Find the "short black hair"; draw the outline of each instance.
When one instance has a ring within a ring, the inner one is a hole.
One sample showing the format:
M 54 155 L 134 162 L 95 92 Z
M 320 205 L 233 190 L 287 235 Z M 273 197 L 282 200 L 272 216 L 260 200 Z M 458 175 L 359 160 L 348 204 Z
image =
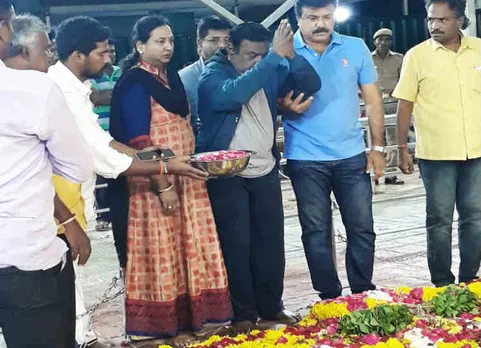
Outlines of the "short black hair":
M 296 15 L 298 18 L 302 16 L 302 9 L 305 7 L 317 8 L 321 8 L 325 7 L 329 5 L 334 5 L 336 8 L 338 5 L 338 0 L 297 0 L 295 6 L 295 11 Z
M 253 22 L 246 22 L 241 24 L 240 24 L 233 28 L 230 33 L 230 41 L 233 46 L 235 51 L 238 52 L 241 44 L 243 40 L 246 40 L 254 42 L 270 42 L 273 36 L 271 32 L 261 24 Z
M 448 7 L 455 12 L 458 18 L 464 17 L 464 19 L 462 27 L 463 30 L 467 28 L 470 24 L 470 19 L 466 16 L 465 12 L 466 8 L 466 0 L 426 0 L 426 9 L 434 3 L 446 3 L 450 6 Z
M 214 16 L 210 16 L 202 18 L 198 24 L 197 29 L 197 35 L 198 39 L 204 39 L 208 34 L 209 30 L 231 30 L 232 28 L 231 24 L 226 20 L 217 16 L 213 15 Z
M 98 21 L 91 17 L 80 16 L 67 19 L 60 23 L 57 29 L 56 44 L 59 58 L 61 61 L 65 61 L 71 56 L 73 52 L 77 51 L 82 53 L 88 55 L 96 48 L 96 44 L 107 40 L 110 38 L 111 32 L 108 27 L 104 26 Z
M 108 45 L 111 46 L 115 46 L 116 43 L 114 39 L 113 38 L 109 38 L 108 41 Z

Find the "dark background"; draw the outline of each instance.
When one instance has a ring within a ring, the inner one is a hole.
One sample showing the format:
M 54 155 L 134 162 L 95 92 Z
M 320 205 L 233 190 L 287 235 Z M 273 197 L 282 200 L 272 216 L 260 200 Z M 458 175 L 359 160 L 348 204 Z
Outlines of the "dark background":
M 196 44 L 196 24 L 201 17 L 212 14 L 211 10 L 199 2 L 192 2 L 193 8 L 174 9 L 158 11 L 135 11 L 131 13 L 119 11 L 101 12 L 89 12 L 90 8 L 94 9 L 103 4 L 172 3 L 176 0 L 165 0 L 161 1 L 143 0 L 136 1 L 130 0 L 13 0 L 18 13 L 29 12 L 45 19 L 49 18 L 51 24 L 54 28 L 63 19 L 77 15 L 92 15 L 112 29 L 116 44 L 119 58 L 123 58 L 131 49 L 130 38 L 130 32 L 133 25 L 141 16 L 151 13 L 161 13 L 169 18 L 176 37 L 176 44 L 175 53 L 172 63 L 175 67 L 180 68 L 197 59 Z M 355 36 L 363 38 L 370 48 L 373 49 L 372 36 L 375 31 L 382 27 L 392 28 L 394 35 L 394 50 L 403 53 L 413 46 L 426 39 L 428 35 L 425 24 L 425 15 L 424 0 L 409 0 L 409 16 L 403 16 L 403 0 L 367 0 L 354 2 L 350 0 L 343 4 L 343 0 L 340 4 L 350 9 L 352 17 L 344 23 L 338 24 L 336 30 L 343 34 Z M 239 17 L 244 20 L 260 22 L 280 5 L 260 5 L 239 0 Z M 50 14 L 49 8 L 53 6 L 69 6 L 66 14 Z M 296 28 L 296 18 L 292 9 L 286 16 L 290 19 L 292 25 Z M 85 12 L 69 12 L 70 8 L 75 9 L 76 5 L 87 6 Z M 233 4 L 228 9 L 232 11 L 234 0 L 227 0 L 228 4 Z M 481 14 L 478 10 L 478 23 L 481 24 Z

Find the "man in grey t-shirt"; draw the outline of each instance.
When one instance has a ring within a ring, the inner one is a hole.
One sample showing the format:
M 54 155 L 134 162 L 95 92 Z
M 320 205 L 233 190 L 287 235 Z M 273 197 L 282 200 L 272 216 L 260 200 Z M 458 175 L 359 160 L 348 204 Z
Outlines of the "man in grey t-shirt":
M 253 151 L 255 154 L 251 159 L 246 170 L 239 174 L 240 177 L 249 178 L 261 177 L 270 173 L 276 165 L 276 160 L 273 154 L 272 149 L 274 142 L 274 124 L 272 115 L 264 89 L 263 88 L 250 99 L 248 103 L 242 106 L 241 115 L 233 138 L 228 149 L 235 150 L 240 149 Z
M 246 170 L 236 177 L 211 180 L 207 184 L 226 265 L 234 314 L 233 324 L 240 330 L 253 328 L 258 319 L 274 320 L 287 325 L 297 323 L 297 315 L 284 310 L 282 300 L 285 260 L 284 253 L 284 230 L 282 196 L 276 162 L 277 150 L 275 146 L 275 121 L 277 117 L 277 97 L 284 97 L 289 90 L 312 95 L 320 88 L 320 81 L 315 71 L 304 58 L 293 55 L 292 31 L 287 21 L 282 21 L 273 39 L 272 49 L 269 53 L 270 32 L 261 25 L 254 23 L 243 23 L 231 31 L 228 53 L 219 51 L 208 63 L 199 83 L 199 115 L 202 125 L 198 140 L 198 151 L 227 150 L 250 150 L 255 152 Z M 306 108 L 312 100 L 308 100 L 299 106 Z

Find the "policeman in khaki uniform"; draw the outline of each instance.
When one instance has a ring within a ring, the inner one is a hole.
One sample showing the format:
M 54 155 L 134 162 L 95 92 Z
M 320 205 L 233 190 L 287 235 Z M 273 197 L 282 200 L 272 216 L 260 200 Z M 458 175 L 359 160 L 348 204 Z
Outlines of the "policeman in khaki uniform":
M 395 88 L 400 76 L 403 58 L 402 54 L 391 51 L 392 41 L 392 31 L 386 28 L 382 28 L 375 33 L 373 38 L 376 49 L 372 52 L 372 56 L 378 75 L 378 84 L 384 100 L 391 98 L 391 95 Z M 397 137 L 395 126 L 386 127 L 386 146 L 397 145 Z M 390 168 L 398 166 L 398 155 L 397 150 L 387 150 L 387 156 L 386 167 Z M 396 177 L 387 175 L 385 179 L 385 183 L 391 185 L 401 185 L 405 183 Z M 392 103 L 391 105 L 385 103 L 385 114 L 394 114 L 396 111 L 396 104 Z
M 392 41 L 392 30 L 385 28 L 379 30 L 374 34 L 373 38 L 376 49 L 372 53 L 373 60 L 378 74 L 378 84 L 384 99 L 390 97 L 395 88 L 400 76 L 403 58 L 403 55 L 399 53 L 391 51 Z

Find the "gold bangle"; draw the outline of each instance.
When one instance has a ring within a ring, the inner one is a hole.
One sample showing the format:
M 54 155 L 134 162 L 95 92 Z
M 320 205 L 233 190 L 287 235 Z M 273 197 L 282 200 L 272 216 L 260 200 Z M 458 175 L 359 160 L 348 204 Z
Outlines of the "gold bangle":
M 160 189 L 156 192 L 160 193 L 164 193 L 169 191 L 173 188 L 173 184 L 171 182 L 170 184 L 167 188 L 163 189 Z
M 75 213 L 73 216 L 63 222 L 58 224 L 57 226 L 58 228 L 66 225 L 74 221 L 75 221 L 76 217 Z

